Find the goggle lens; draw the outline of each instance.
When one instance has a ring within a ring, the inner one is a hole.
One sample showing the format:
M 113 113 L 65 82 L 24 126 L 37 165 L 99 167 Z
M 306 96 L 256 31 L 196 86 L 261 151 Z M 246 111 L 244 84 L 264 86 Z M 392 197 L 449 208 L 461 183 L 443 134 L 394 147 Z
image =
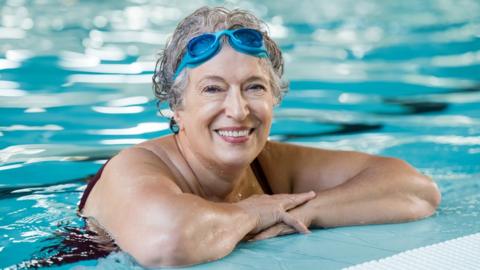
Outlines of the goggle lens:
M 234 32 L 233 33 L 234 37 L 238 39 L 243 45 L 251 47 L 260 48 L 262 45 L 263 38 L 260 32 L 257 31 L 252 29 L 239 29 Z
M 188 47 L 189 52 L 193 57 L 197 57 L 205 53 L 214 43 L 216 38 L 214 35 L 210 34 L 204 34 L 202 35 L 197 37 L 193 39 L 189 42 Z

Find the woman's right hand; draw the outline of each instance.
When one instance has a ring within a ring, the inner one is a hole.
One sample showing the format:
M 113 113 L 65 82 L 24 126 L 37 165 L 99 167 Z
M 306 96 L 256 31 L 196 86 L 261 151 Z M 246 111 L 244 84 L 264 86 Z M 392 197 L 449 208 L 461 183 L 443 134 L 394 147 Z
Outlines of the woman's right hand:
M 256 220 L 256 226 L 248 235 L 254 235 L 278 223 L 282 222 L 291 227 L 300 233 L 308 233 L 310 232 L 303 222 L 294 217 L 288 213 L 288 210 L 295 208 L 303 204 L 312 199 L 316 196 L 315 192 L 311 191 L 310 192 L 294 194 L 282 194 L 268 195 L 264 194 L 260 195 L 254 195 L 234 204 L 241 208 Z

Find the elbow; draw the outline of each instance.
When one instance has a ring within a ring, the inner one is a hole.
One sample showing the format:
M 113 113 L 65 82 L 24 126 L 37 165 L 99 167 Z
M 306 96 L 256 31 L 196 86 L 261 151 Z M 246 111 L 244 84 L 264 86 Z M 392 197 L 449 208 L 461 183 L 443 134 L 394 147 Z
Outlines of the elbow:
M 149 240 L 141 242 L 141 246 L 129 253 L 134 257 L 137 263 L 146 268 L 173 267 L 188 266 L 218 259 L 228 254 L 233 248 L 222 250 L 220 255 L 217 251 L 222 241 L 217 241 L 220 243 L 211 243 L 206 239 L 202 238 L 198 231 L 194 229 L 185 227 L 182 229 L 178 228 L 162 235 L 158 235 L 157 239 Z M 210 248 L 205 248 L 207 246 Z
M 429 177 L 418 172 L 410 165 L 406 162 L 401 160 L 391 158 L 390 160 L 395 168 L 401 168 L 404 175 L 403 179 L 408 181 L 402 181 L 405 185 L 404 194 L 406 199 L 407 207 L 404 209 L 408 209 L 407 219 L 414 220 L 429 217 L 435 213 L 441 202 L 441 193 L 437 184 Z
M 416 198 L 412 202 L 414 211 L 413 216 L 414 219 L 419 219 L 428 217 L 434 214 L 439 206 L 441 202 L 441 194 L 437 184 L 428 177 L 422 175 L 417 181 L 419 183 L 413 197 Z
M 162 239 L 160 240 L 147 240 L 143 245 L 131 250 L 126 251 L 135 259 L 137 263 L 146 268 L 155 268 L 169 266 L 180 265 L 176 258 L 175 254 L 176 246 L 179 245 L 170 239 Z
M 429 178 L 427 178 L 428 182 L 425 193 L 426 193 L 425 198 L 424 200 L 427 201 L 429 207 L 429 211 L 426 216 L 429 216 L 434 214 L 436 210 L 439 206 L 441 202 L 441 193 L 439 188 L 437 184 Z
M 124 250 L 127 252 L 135 259 L 137 263 L 146 268 L 154 268 L 174 266 L 184 266 L 192 263 L 192 259 L 189 255 L 190 253 L 188 247 L 185 246 L 185 241 L 181 240 L 184 238 L 177 232 L 168 233 L 158 235 L 155 237 L 150 236 L 143 241 L 139 241 L 138 246 L 129 250 Z

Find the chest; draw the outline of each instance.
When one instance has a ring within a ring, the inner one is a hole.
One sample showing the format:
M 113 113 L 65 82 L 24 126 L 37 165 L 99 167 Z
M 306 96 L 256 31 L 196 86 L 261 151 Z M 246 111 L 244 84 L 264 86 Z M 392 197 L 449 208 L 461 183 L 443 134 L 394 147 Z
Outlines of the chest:
M 226 196 L 224 201 L 227 202 L 232 203 L 240 201 L 249 197 L 256 194 L 264 194 L 263 190 L 261 186 L 258 182 L 255 176 L 252 172 L 249 172 L 249 174 L 236 185 L 230 193 Z

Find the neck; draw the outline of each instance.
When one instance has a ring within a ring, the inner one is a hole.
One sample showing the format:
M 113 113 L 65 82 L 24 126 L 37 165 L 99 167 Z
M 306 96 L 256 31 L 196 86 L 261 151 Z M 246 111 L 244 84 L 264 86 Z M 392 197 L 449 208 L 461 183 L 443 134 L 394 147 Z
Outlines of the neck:
M 202 192 L 204 197 L 215 201 L 221 201 L 228 196 L 248 171 L 249 164 L 244 164 L 243 166 L 214 163 L 214 162 L 203 158 L 190 150 L 191 148 L 186 137 L 181 132 L 177 135 L 173 135 L 180 152 L 191 171 Z

